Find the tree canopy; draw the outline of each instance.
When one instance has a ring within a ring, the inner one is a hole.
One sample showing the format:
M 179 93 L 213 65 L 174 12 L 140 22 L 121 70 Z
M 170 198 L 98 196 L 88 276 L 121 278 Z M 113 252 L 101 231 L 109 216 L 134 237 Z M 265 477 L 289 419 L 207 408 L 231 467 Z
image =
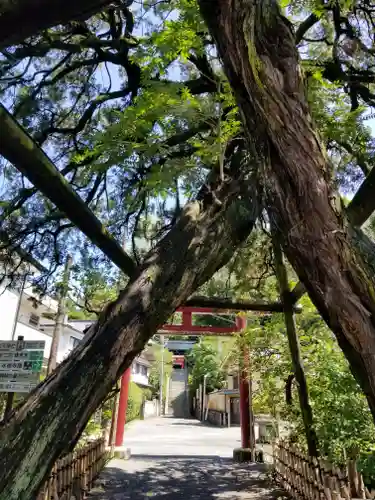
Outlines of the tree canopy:
M 196 194 L 209 172 L 243 142 L 239 118 L 230 89 L 223 73 L 211 39 L 194 1 L 132 3 L 106 9 L 90 19 L 43 31 L 22 44 L 4 49 L 0 65 L 1 100 L 31 135 L 45 150 L 77 193 L 117 239 L 132 245 L 132 254 L 138 262 L 144 253 L 144 245 L 139 245 L 139 236 L 147 233 L 148 241 L 155 242 L 174 223 L 182 205 Z M 321 3 L 290 2 L 285 10 L 297 27 L 296 41 L 300 50 L 311 111 L 322 135 L 329 155 L 333 177 L 343 193 L 353 193 L 371 169 L 374 155 L 374 141 L 366 121 L 370 116 L 368 110 L 373 103 L 371 90 L 372 54 L 367 45 L 371 37 L 370 13 L 365 4 L 357 2 L 354 15 L 349 5 L 322 7 Z M 2 228 L 8 239 L 3 239 L 3 245 L 21 246 L 48 264 L 52 271 L 64 261 L 64 255 L 71 247 L 82 256 L 82 265 L 95 265 L 102 256 L 75 230 L 71 222 L 47 200 L 33 189 L 13 167 L 3 163 Z M 363 44 L 348 56 L 348 39 L 354 36 Z

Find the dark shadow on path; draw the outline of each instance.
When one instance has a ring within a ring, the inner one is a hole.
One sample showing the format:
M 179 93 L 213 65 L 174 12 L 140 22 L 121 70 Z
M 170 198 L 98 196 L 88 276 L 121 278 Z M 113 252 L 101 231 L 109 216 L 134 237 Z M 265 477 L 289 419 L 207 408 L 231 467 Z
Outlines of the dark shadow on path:
M 233 464 L 232 459 L 223 459 L 218 457 L 202 456 L 187 457 L 177 456 L 148 456 L 138 455 L 128 461 L 118 460 L 112 460 L 108 467 L 104 470 L 89 498 L 93 500 L 144 500 L 148 498 L 158 500 L 195 500 L 202 499 L 206 500 L 221 499 L 226 500 L 252 498 L 259 500 L 265 500 L 274 499 L 283 494 L 279 490 L 273 489 L 264 473 L 264 466 L 257 464 Z
M 198 420 L 197 420 L 193 418 L 190 419 L 186 418 L 184 419 L 179 419 L 181 420 L 177 422 L 173 422 L 169 425 L 176 426 L 190 426 L 188 427 L 195 426 L 201 426 L 204 424 Z

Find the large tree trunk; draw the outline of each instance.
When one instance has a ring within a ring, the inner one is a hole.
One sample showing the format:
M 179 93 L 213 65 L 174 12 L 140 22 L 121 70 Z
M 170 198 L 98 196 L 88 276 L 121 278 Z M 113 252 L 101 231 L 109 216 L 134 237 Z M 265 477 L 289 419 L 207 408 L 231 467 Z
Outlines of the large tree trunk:
M 335 203 L 336 197 L 330 186 L 329 169 L 326 156 L 311 121 L 291 25 L 281 14 L 276 0 L 199 0 L 202 13 L 215 40 L 239 106 L 250 149 L 258 160 L 260 179 L 264 187 L 271 216 L 276 226 L 285 252 L 318 309 L 335 334 L 350 364 L 352 371 L 366 395 L 375 419 L 375 282 L 373 272 L 353 238 L 354 233 L 340 207 Z
M 239 196 L 249 181 L 241 177 L 237 164 L 237 180 L 228 180 L 216 189 L 216 197 L 208 196 L 187 206 L 176 225 L 162 241 L 149 254 L 118 299 L 105 309 L 96 324 L 90 328 L 83 343 L 39 386 L 30 395 L 28 399 L 2 427 L 0 435 L 0 498 L 10 500 L 33 500 L 57 457 L 77 440 L 90 416 L 104 398 L 116 380 L 131 363 L 160 325 L 164 324 L 176 308 L 184 301 L 218 269 L 229 261 L 235 250 L 246 238 L 252 229 L 256 215 L 256 204 L 250 203 L 248 198 Z
M 112 3 L 112 0 L 0 0 L 0 50 L 1 50 L 11 45 L 20 43 L 26 38 L 38 33 L 40 31 L 59 24 L 64 24 L 72 20 L 79 19 L 85 19 L 89 17 Z

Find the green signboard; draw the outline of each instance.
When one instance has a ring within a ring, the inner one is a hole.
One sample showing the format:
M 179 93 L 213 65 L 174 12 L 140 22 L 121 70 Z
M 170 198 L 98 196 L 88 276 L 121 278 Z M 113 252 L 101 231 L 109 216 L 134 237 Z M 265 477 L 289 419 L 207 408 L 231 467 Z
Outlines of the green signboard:
M 39 375 L 42 369 L 44 355 L 45 341 L 25 341 L 21 336 L 17 340 L 9 341 L 0 341 L 0 392 L 28 392 L 39 383 Z
M 0 362 L 3 361 L 36 361 L 43 360 L 44 355 L 44 351 L 40 350 L 36 351 L 24 351 L 4 352 L 0 352 Z

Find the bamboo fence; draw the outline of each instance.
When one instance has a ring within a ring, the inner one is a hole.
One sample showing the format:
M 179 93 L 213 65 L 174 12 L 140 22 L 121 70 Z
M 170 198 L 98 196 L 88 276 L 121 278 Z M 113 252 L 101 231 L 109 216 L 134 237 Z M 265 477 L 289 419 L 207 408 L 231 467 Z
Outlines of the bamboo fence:
M 275 443 L 273 449 L 274 469 L 276 477 L 276 481 L 295 499 L 314 500 L 341 500 L 364 499 L 375 499 L 375 491 L 369 492 L 364 484 L 362 475 L 357 471 L 356 464 L 354 460 L 349 461 L 347 466 L 343 469 L 336 467 L 324 460 L 309 457 L 295 446 L 282 441 Z
M 104 466 L 107 458 L 107 453 L 104 439 L 99 439 L 59 459 L 54 466 L 50 475 L 39 494 L 36 500 L 70 500 L 73 498 L 76 500 L 81 500 L 85 499 L 95 480 Z

